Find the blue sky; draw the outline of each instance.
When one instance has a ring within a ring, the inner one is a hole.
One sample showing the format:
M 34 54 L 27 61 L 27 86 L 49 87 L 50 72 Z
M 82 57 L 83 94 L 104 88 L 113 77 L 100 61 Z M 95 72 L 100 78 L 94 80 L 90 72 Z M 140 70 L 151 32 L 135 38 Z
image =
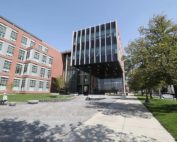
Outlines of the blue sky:
M 127 46 L 128 42 L 138 37 L 139 35 L 138 28 L 143 25 L 147 25 L 148 21 L 155 14 L 165 14 L 170 19 L 177 23 L 177 0 L 1 0 L 0 15 L 6 18 L 30 32 L 46 42 L 62 51 L 71 49 L 72 33 L 73 31 L 84 28 L 107 22 L 114 20 L 117 20 L 121 35 L 122 43 L 123 47 Z

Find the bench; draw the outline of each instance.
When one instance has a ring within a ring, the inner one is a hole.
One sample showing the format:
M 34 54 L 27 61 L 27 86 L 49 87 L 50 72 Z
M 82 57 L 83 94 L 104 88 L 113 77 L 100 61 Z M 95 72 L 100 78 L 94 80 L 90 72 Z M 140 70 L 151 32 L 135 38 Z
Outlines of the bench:
M 38 104 L 39 102 L 39 100 L 28 100 L 28 104 Z
M 9 104 L 8 102 L 9 106 L 16 106 L 16 102 L 9 102 Z

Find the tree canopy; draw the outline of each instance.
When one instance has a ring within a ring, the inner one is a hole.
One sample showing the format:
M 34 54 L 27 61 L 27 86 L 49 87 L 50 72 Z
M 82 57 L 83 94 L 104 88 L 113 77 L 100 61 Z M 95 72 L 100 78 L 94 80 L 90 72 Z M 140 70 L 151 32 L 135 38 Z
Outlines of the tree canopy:
M 56 86 L 58 91 L 61 91 L 61 89 L 64 89 L 65 85 L 64 79 L 63 75 L 61 75 L 57 78 L 56 79 Z
M 138 90 L 140 90 L 145 89 L 150 90 L 154 89 L 158 87 L 161 87 L 166 84 L 177 84 L 177 25 L 175 24 L 164 15 L 155 15 L 149 22 L 147 26 L 148 27 L 143 27 L 143 26 L 139 28 L 140 37 L 137 39 L 129 43 L 128 47 L 126 47 L 126 55 L 125 68 L 127 72 L 128 78 L 128 83 L 131 89 Z

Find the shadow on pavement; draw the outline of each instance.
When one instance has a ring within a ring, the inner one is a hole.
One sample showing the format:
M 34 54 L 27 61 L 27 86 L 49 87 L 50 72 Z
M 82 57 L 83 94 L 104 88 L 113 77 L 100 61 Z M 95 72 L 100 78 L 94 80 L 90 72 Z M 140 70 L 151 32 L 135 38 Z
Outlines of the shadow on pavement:
M 94 108 L 99 110 L 101 109 L 103 114 L 106 115 L 119 115 L 125 117 L 137 117 L 146 118 L 148 119 L 152 117 L 151 113 L 149 113 L 145 107 L 140 104 L 134 104 L 128 103 L 130 104 L 115 102 L 98 102 L 94 101 L 96 102 L 90 102 L 89 105 L 85 106 L 88 108 Z
M 107 142 L 157 142 L 156 139 L 150 138 L 146 136 L 142 135 L 138 136 L 134 136 L 132 133 L 126 134 L 128 133 L 116 132 L 102 125 L 97 125 L 95 126 L 89 126 L 81 127 L 67 136 L 68 137 L 64 139 L 64 142 L 104 142 L 102 141 Z
M 25 121 L 20 121 L 16 119 L 2 119 L 4 120 L 0 121 L 0 142 L 24 142 L 22 141 L 29 142 L 54 142 L 52 141 L 62 142 L 62 136 L 67 134 L 65 133 L 69 133 L 65 130 L 67 126 L 65 124 L 58 126 L 54 126 L 56 127 L 52 128 L 45 124 L 43 124 L 39 121 L 35 121 L 31 123 L 29 123 Z M 76 127 L 76 126 L 75 126 L 71 124 L 68 125 L 70 130 L 68 131 L 73 131 Z M 82 124 L 80 122 L 77 127 Z

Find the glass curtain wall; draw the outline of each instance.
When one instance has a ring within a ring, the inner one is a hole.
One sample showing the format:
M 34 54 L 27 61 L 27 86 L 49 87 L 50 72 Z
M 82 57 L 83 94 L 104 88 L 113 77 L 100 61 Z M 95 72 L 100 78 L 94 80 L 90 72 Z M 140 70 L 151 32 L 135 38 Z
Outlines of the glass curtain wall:
M 118 91 L 122 91 L 122 78 L 113 78 L 109 79 L 98 79 L 98 88 L 99 92 L 109 92 Z
M 85 64 L 89 64 L 89 29 L 87 29 L 86 32 L 86 44 L 85 57 Z
M 105 62 L 105 28 L 103 24 L 101 27 L 101 62 Z
M 80 49 L 80 42 L 81 36 L 81 32 L 80 31 L 78 32 L 77 43 L 76 56 L 76 65 L 79 65 L 79 61 Z
M 112 43 L 112 53 L 113 61 L 117 61 L 117 44 L 116 31 L 115 22 L 112 22 L 111 25 L 111 29 Z

